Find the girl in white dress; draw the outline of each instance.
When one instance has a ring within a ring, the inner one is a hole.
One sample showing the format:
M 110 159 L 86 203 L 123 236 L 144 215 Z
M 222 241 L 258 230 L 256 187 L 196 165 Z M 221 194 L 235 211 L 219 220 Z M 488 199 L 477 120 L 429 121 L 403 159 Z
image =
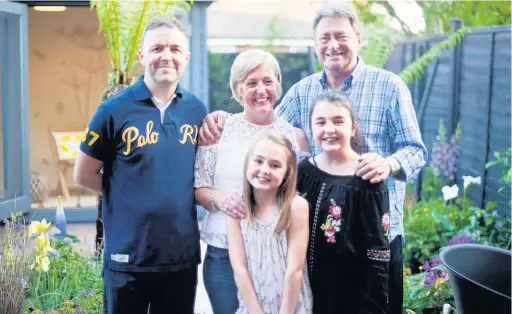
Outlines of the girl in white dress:
M 309 235 L 308 230 L 309 209 L 307 201 L 296 194 L 296 176 L 297 170 L 296 157 L 289 139 L 276 133 L 268 133 L 251 146 L 245 160 L 243 197 L 247 211 L 247 219 L 228 218 L 228 236 L 229 254 L 240 301 L 240 306 L 236 314 L 248 313 L 255 314 L 304 314 L 312 312 L 312 298 L 305 261 Z

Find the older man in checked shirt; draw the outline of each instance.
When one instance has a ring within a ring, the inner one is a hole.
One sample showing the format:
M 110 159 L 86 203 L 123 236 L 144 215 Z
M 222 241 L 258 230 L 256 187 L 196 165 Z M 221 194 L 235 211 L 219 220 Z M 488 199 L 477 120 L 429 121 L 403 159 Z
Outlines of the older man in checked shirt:
M 313 141 L 310 125 L 309 111 L 317 95 L 330 90 L 342 91 L 348 95 L 357 111 L 360 127 L 364 141 L 360 163 L 356 175 L 375 183 L 385 181 L 390 193 L 391 224 L 390 228 L 391 254 L 389 281 L 389 314 L 401 314 L 403 301 L 403 263 L 402 244 L 404 239 L 403 208 L 406 182 L 416 176 L 425 164 L 427 157 L 427 150 L 422 140 L 410 92 L 406 84 L 396 75 L 388 71 L 364 64 L 358 53 L 361 43 L 357 14 L 353 7 L 343 2 L 325 4 L 316 14 L 313 26 L 313 35 L 317 57 L 323 65 L 323 71 L 308 76 L 291 87 L 275 110 L 277 114 L 305 133 L 313 155 L 319 154 L 320 150 Z M 213 112 L 205 118 L 200 133 L 200 139 L 206 143 L 218 140 L 224 123 L 225 112 Z

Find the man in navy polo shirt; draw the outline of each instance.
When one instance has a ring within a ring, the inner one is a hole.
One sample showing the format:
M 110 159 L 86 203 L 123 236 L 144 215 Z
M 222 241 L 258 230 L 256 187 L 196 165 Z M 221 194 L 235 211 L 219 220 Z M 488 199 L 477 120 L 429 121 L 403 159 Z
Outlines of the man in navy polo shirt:
M 103 193 L 103 218 L 105 234 L 104 265 L 104 284 L 107 314 L 147 314 L 149 304 L 151 313 L 193 313 L 197 281 L 197 266 L 200 262 L 199 234 L 194 201 L 194 166 L 198 129 L 206 113 L 206 107 L 197 97 L 180 87 L 178 81 L 185 69 L 190 57 L 188 32 L 178 20 L 164 18 L 157 18 L 149 23 L 144 30 L 138 58 L 146 70 L 137 82 L 102 103 L 91 120 L 81 146 L 75 169 L 75 179 L 81 186 Z

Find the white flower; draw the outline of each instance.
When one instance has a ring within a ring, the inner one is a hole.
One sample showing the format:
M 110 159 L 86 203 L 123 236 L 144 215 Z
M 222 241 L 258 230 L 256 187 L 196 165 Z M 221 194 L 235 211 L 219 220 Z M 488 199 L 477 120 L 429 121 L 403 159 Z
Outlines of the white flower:
M 450 314 L 451 312 L 451 305 L 449 304 L 444 304 L 443 307 L 443 314 Z
M 444 186 L 442 189 L 443 197 L 445 201 L 447 201 L 455 198 L 458 196 L 459 190 L 458 186 L 455 183 L 454 185 L 450 187 L 448 186 Z
M 475 184 L 480 185 L 481 183 L 481 178 L 480 176 L 476 177 L 466 176 L 462 176 L 463 181 L 464 189 L 467 189 L 471 184 Z

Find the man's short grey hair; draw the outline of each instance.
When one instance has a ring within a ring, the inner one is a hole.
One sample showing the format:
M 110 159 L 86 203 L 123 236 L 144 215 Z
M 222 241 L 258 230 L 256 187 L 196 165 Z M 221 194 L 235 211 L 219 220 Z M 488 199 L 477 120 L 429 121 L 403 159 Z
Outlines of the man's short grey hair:
M 356 9 L 350 4 L 343 1 L 330 1 L 319 9 L 315 15 L 313 22 L 313 34 L 316 35 L 316 31 L 319 23 L 322 18 L 328 17 L 335 18 L 339 18 L 344 17 L 348 19 L 356 34 L 360 34 L 359 24 L 359 20 Z
M 180 31 L 188 39 L 186 40 L 190 40 L 190 36 L 189 32 L 186 28 L 178 19 L 165 17 L 156 17 L 147 24 L 144 29 L 141 40 L 140 44 L 142 47 L 144 40 L 145 36 L 147 32 L 148 31 L 156 29 L 161 27 L 174 28 Z
M 242 104 L 241 86 L 240 85 L 248 75 L 260 66 L 264 65 L 268 66 L 272 69 L 277 80 L 276 84 L 277 94 L 277 100 L 282 96 L 282 78 L 279 64 L 276 58 L 269 52 L 259 49 L 249 49 L 239 54 L 235 59 L 231 67 L 230 82 L 230 86 L 232 93 L 232 97 Z

